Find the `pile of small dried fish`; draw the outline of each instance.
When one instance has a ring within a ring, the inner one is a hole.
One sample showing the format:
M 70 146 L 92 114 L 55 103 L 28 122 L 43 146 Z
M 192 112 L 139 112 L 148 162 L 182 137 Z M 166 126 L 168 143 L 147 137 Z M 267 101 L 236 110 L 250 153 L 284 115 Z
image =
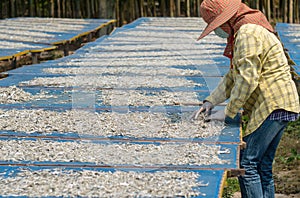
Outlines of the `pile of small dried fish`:
M 34 44 L 27 44 L 20 42 L 3 41 L 2 42 L 1 40 L 0 46 L 2 50 L 9 49 L 22 48 L 26 48 L 30 49 L 35 47 L 36 49 L 36 45 Z
M 220 159 L 220 154 L 226 153 L 230 153 L 230 150 L 222 150 L 221 146 L 200 144 L 196 143 L 168 143 L 160 144 L 122 143 L 117 144 L 113 142 L 108 141 L 104 143 L 70 142 L 60 142 L 48 140 L 38 140 L 34 141 L 30 140 L 0 140 L 0 161 L 25 161 L 54 162 L 87 162 L 114 166 L 115 165 L 159 166 L 172 165 L 195 165 L 199 166 L 203 165 L 222 164 L 227 163 L 227 161 Z
M 103 90 L 100 98 L 104 105 L 121 106 L 156 106 L 173 105 L 183 103 L 196 104 L 200 102 L 197 97 L 197 93 L 193 92 L 187 92 L 173 91 L 175 92 L 167 91 L 156 91 L 136 90 Z
M 201 176 L 195 172 L 163 171 L 150 173 L 148 172 L 127 172 L 123 171 L 109 172 L 86 170 L 79 171 L 58 169 L 50 170 L 31 171 L 24 168 L 13 177 L 0 177 L 0 183 L 1 195 L 6 196 L 11 196 L 16 195 L 20 196 L 41 197 L 57 196 L 68 197 L 116 197 L 120 198 L 124 197 L 190 197 L 197 196 L 201 194 L 197 188 L 207 185 L 197 179 Z
M 145 75 L 158 76 L 156 75 L 177 76 L 183 76 L 202 75 L 202 72 L 198 70 L 184 69 L 180 69 L 169 67 L 91 67 L 87 68 L 81 67 L 80 68 L 76 67 L 69 67 L 65 68 L 47 68 L 43 70 L 44 72 L 56 74 L 79 74 L 92 75 L 90 74 L 97 75 L 108 75 L 106 74 L 113 75 Z
M 202 86 L 201 84 L 193 82 L 192 80 L 187 80 L 184 78 L 175 78 L 164 76 L 144 76 L 140 78 L 137 78 L 133 76 L 104 76 L 100 75 L 98 76 L 94 76 L 76 75 L 78 76 L 56 77 L 41 77 L 32 79 L 28 81 L 24 81 L 19 84 L 21 86 L 40 86 L 63 87 L 70 87 L 74 86 L 89 87 L 94 88 L 92 87 L 111 88 L 127 88 L 150 87 L 155 88 L 160 87 L 173 87 L 180 86 L 187 87 Z
M 17 103 L 24 102 L 32 100 L 46 99 L 47 98 L 54 97 L 43 92 L 39 93 L 40 94 L 33 95 L 30 93 L 26 92 L 22 89 L 15 86 L 11 86 L 7 87 L 0 87 L 0 104 L 4 104 Z
M 110 113 L 101 113 L 101 114 L 85 111 L 76 110 L 61 112 L 41 110 L 19 110 L 13 109 L 11 110 L 0 110 L 0 130 L 23 132 L 31 133 L 35 132 L 46 133 L 58 132 L 60 133 L 75 132 L 79 134 L 85 134 L 103 136 L 118 136 L 141 137 L 174 138 L 192 138 L 218 136 L 224 127 L 223 122 L 205 122 L 201 119 L 197 120 L 190 120 L 191 113 L 172 114 L 149 112 L 119 113 L 117 111 Z
M 107 66 L 115 66 L 119 67 L 123 66 L 132 67 L 132 66 L 139 67 L 144 67 L 148 66 L 155 67 L 181 66 L 191 66 L 206 65 L 210 63 L 212 64 L 215 62 L 203 59 L 197 60 L 187 60 L 182 57 L 177 59 L 173 57 L 166 59 L 163 60 L 158 58 L 156 59 L 152 58 L 152 59 L 147 58 L 139 59 L 129 59 L 125 57 L 115 57 L 108 60 L 104 60 L 100 58 L 86 59 L 77 59 L 77 63 L 75 60 L 71 62 L 71 61 L 59 63 L 56 64 L 59 66 L 76 66 L 85 67 L 98 66 L 98 67 L 102 66 L 106 67 Z M 109 50 L 110 48 L 106 49 L 104 50 Z

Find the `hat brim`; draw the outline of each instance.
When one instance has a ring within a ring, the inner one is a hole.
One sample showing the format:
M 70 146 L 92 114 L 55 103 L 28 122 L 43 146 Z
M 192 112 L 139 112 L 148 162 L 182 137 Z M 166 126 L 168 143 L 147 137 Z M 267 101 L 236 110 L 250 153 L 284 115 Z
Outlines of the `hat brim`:
M 202 33 L 197 40 L 197 41 L 203 38 L 213 31 L 214 30 L 226 22 L 232 17 L 234 16 L 234 15 L 238 10 L 240 6 L 241 2 L 241 0 L 230 0 L 228 6 L 226 7 L 230 9 L 225 9 L 222 13 L 215 18 L 212 22 L 208 24 Z

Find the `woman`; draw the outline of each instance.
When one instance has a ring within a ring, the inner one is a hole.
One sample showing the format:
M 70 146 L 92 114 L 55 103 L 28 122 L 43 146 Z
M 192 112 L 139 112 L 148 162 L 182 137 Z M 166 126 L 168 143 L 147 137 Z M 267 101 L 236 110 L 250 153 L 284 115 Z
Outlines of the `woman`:
M 298 94 L 290 73 L 290 68 L 281 43 L 274 34 L 274 30 L 265 17 L 260 11 L 251 9 L 239 0 L 204 0 L 201 5 L 200 10 L 201 15 L 208 25 L 197 40 L 201 39 L 213 31 L 219 36 L 227 39 L 227 45 L 225 49 L 224 55 L 231 59 L 231 68 L 214 91 L 205 99 L 203 104 L 196 114 L 195 119 L 202 112 L 209 113 L 214 106 L 229 99 L 226 109 L 207 116 L 209 119 L 222 120 L 226 118 L 234 118 L 241 109 L 243 109 L 243 114 L 249 116 L 249 121 L 244 134 L 243 139 L 246 143 L 246 149 L 241 151 L 240 160 L 240 167 L 245 169 L 245 175 L 239 177 L 242 196 L 244 198 L 271 198 L 275 196 L 274 182 L 272 176 L 272 165 L 277 147 L 287 123 L 298 119 L 300 110 Z

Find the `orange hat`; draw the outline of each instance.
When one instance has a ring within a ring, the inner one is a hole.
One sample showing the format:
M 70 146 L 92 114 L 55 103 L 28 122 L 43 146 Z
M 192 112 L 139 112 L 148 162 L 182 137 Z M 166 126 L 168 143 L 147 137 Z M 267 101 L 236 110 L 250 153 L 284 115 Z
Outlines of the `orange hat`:
M 238 10 L 240 6 L 241 2 L 241 0 L 204 0 L 201 4 L 200 8 L 200 12 L 202 17 L 207 24 L 208 24 L 200 36 L 197 40 L 199 40 L 206 36 L 211 32 L 229 20 Z

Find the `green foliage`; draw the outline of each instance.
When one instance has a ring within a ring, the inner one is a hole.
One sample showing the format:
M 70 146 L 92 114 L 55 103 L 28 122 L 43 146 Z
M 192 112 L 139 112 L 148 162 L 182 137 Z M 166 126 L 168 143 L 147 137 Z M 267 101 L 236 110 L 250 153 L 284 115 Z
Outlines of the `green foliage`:
M 299 139 L 300 137 L 300 119 L 298 119 L 298 120 L 294 122 L 290 122 L 287 127 L 285 131 L 285 133 L 287 133 L 291 135 L 295 138 Z
M 300 160 L 300 153 L 298 153 L 296 149 L 292 148 L 290 152 L 287 156 L 278 156 L 278 160 L 279 159 L 281 163 L 285 164 L 289 164 L 293 163 L 298 160 Z
M 275 160 L 277 160 L 276 162 L 281 164 L 281 166 L 291 167 L 290 166 L 298 163 L 296 162 L 300 160 L 300 149 L 299 145 L 300 133 L 300 118 L 298 121 L 294 122 L 290 122 L 287 127 L 280 143 L 280 144 Z
M 249 116 L 245 115 L 244 116 L 243 115 L 241 119 L 242 131 L 243 135 L 245 131 L 248 123 L 249 121 Z
M 223 191 L 222 198 L 230 198 L 234 196 L 232 195 L 236 192 L 239 192 L 240 191 L 238 179 L 236 178 L 228 178 L 226 181 L 227 184 Z

